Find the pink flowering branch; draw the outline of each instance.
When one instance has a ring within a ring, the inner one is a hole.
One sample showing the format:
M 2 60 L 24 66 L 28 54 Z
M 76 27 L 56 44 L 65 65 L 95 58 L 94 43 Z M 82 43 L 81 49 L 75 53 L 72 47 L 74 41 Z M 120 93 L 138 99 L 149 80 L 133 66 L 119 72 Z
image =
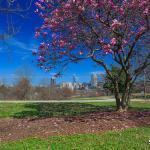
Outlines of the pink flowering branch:
M 43 19 L 43 23 L 41 27 L 36 30 L 35 37 L 42 37 L 45 43 L 48 47 L 43 47 L 38 49 L 39 63 L 45 68 L 55 68 L 57 65 L 52 62 L 59 62 L 63 66 L 71 62 L 76 62 L 80 61 L 84 59 L 91 59 L 95 62 L 103 67 L 111 79 L 115 87 L 115 96 L 117 100 L 117 105 L 122 102 L 127 101 L 126 94 L 131 87 L 135 79 L 141 72 L 145 68 L 149 65 L 150 41 L 150 18 L 150 0 L 124 0 L 120 1 L 110 0 L 100 0 L 102 1 L 92 0 L 38 0 L 36 3 L 37 9 L 35 12 Z M 113 64 L 117 64 L 119 66 L 120 70 L 117 78 L 113 78 L 108 66 L 106 58 L 110 58 L 112 63 Z M 118 82 L 119 78 L 124 71 L 126 77 L 125 82 L 125 90 L 122 96 L 122 101 L 120 101 L 119 95 Z M 139 59 L 141 61 L 135 66 L 135 60 Z

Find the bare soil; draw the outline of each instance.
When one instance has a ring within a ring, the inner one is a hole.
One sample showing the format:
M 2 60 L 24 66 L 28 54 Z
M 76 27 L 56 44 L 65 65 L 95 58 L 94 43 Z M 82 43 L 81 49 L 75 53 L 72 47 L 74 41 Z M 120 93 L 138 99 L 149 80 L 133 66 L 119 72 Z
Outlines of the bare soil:
M 14 118 L 10 119 L 0 119 L 0 142 L 11 141 L 17 140 L 29 137 L 35 137 L 46 138 L 50 136 L 65 135 L 79 134 L 88 133 L 99 133 L 104 132 L 108 130 L 122 130 L 126 128 L 145 126 L 150 126 L 150 111 L 145 111 L 141 112 L 135 111 L 129 111 L 121 113 L 117 112 L 97 112 L 75 117 L 65 117 L 57 118 L 59 117 L 43 118 L 30 118 L 18 119 Z

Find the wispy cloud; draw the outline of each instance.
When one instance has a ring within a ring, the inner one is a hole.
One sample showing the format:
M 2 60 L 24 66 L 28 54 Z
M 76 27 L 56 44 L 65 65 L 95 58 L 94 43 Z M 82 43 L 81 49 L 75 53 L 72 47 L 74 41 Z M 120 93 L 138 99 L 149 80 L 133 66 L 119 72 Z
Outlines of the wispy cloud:
M 21 55 L 23 57 L 19 57 L 23 60 L 27 59 L 31 56 L 31 52 L 36 50 L 38 48 L 38 44 L 35 42 L 37 41 L 31 40 L 31 42 L 26 42 L 28 41 L 23 42 L 20 40 L 16 38 L 12 38 L 8 40 L 3 42 L 0 42 L 0 53 L 6 53 L 10 52 Z
M 95 72 L 90 72 L 90 74 L 97 74 L 98 75 L 105 74 L 105 71 L 93 71 Z
M 25 53 L 30 52 L 38 48 L 38 44 L 33 40 L 30 41 L 32 42 L 26 42 L 28 41 L 23 42 L 20 40 L 16 38 L 12 38 L 4 42 L 1 42 L 0 45 L 0 50 L 1 52 L 3 48 L 3 51 L 7 49 L 10 49 L 16 53 L 20 52 L 21 53 Z

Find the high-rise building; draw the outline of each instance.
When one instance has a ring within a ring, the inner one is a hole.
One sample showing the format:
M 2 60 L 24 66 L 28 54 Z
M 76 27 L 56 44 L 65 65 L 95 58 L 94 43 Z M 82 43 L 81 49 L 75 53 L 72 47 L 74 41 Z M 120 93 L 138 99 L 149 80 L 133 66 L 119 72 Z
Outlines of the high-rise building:
M 76 89 L 74 90 L 79 89 L 79 84 L 77 76 L 74 74 L 73 77 L 73 88 Z
M 97 87 L 98 79 L 97 74 L 96 73 L 92 73 L 91 76 L 91 87 L 96 88 Z
M 53 76 L 50 80 L 50 86 L 52 87 L 56 85 L 56 78 L 54 77 Z
M 77 83 L 78 81 L 78 79 L 76 75 L 74 73 L 73 78 L 73 83 Z

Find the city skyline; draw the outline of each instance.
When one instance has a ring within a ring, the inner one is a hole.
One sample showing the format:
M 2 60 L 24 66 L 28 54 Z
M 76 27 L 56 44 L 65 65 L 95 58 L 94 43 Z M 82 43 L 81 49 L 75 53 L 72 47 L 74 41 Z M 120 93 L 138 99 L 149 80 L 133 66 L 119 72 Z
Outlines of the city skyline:
M 95 71 L 97 72 L 89 72 L 89 73 L 85 75 L 85 74 L 80 75 L 74 74 L 66 75 L 67 76 L 63 75 L 62 77 L 58 78 L 56 78 L 56 82 L 58 84 L 60 84 L 64 82 L 70 82 L 74 83 L 73 82 L 74 75 L 77 77 L 77 82 L 82 83 L 87 83 L 91 82 L 91 78 L 92 74 L 96 74 L 98 76 L 98 80 L 102 80 L 102 75 L 106 74 L 104 73 L 106 72 L 101 72 Z M 54 76 L 45 76 L 31 75 L 33 76 L 24 75 L 26 76 L 22 76 L 23 77 L 28 78 L 30 80 L 31 84 L 37 86 L 35 85 L 45 84 L 49 84 L 49 83 L 53 77 L 55 78 Z M 12 74 L 6 77 L 2 77 L 1 75 L 0 79 L 0 82 L 1 84 L 12 85 L 16 83 L 21 78 L 16 74 Z

